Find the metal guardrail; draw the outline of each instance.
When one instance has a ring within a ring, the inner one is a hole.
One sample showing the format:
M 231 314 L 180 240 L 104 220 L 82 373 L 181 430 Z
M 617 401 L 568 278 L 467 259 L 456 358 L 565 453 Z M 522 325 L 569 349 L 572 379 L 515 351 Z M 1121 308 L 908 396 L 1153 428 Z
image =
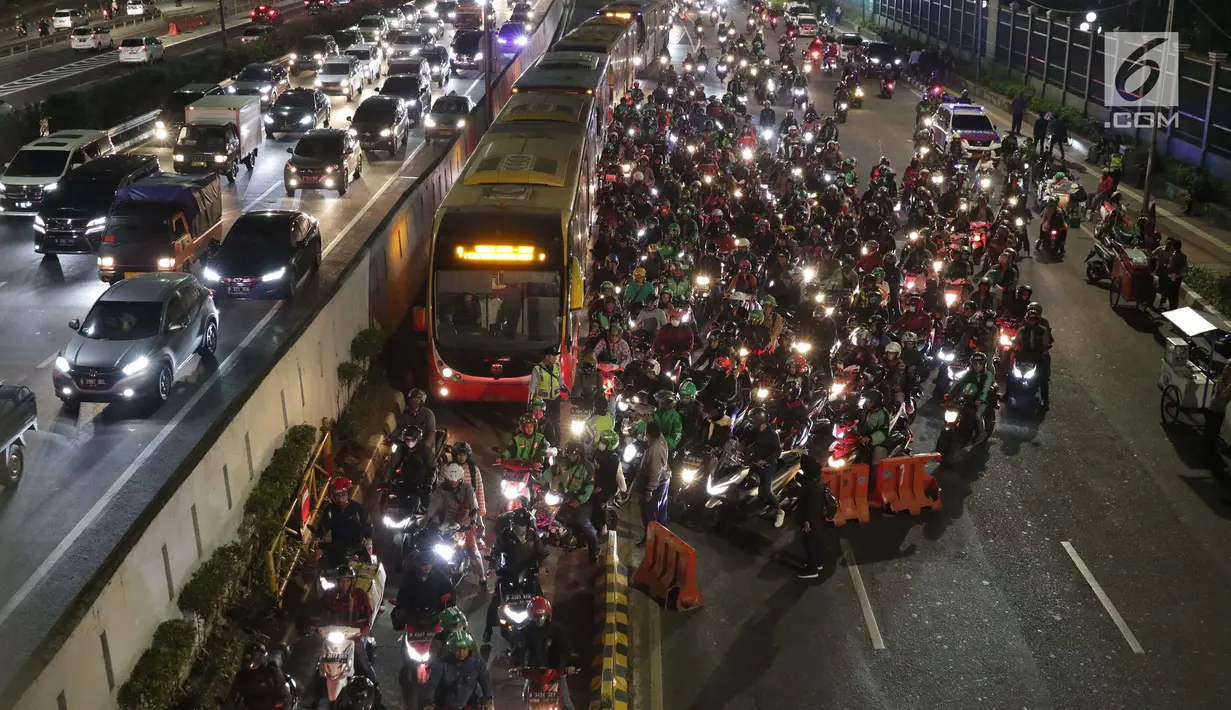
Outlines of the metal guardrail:
M 323 418 L 321 426 L 322 435 L 305 470 L 295 498 L 284 518 L 282 528 L 266 553 L 266 564 L 270 589 L 281 607 L 283 594 L 293 574 L 311 546 L 312 540 L 308 527 L 315 519 L 327 497 L 328 486 L 335 476 L 331 435 L 331 422 Z
M 54 31 L 48 36 L 11 44 L 4 46 L 0 46 L 0 57 L 6 57 L 29 52 L 62 43 L 68 48 L 72 30 L 67 31 Z M 102 23 L 88 23 L 88 26 L 106 26 L 113 30 L 158 19 L 163 16 L 160 11 L 149 16 L 133 17 L 132 19 L 118 20 Z M 36 24 L 31 24 L 33 31 L 37 32 Z
M 123 151 L 147 140 L 155 134 L 153 124 L 161 113 L 161 109 L 156 109 L 140 115 L 106 130 L 107 135 L 113 139 L 139 129 L 146 128 L 135 135 L 128 136 L 124 140 L 117 142 L 113 141 L 115 151 Z

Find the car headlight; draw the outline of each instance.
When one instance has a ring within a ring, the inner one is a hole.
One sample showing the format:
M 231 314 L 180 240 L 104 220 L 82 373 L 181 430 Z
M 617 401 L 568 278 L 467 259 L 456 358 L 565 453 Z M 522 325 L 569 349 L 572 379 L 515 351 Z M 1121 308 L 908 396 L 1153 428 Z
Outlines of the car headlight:
M 148 367 L 149 361 L 147 357 L 141 356 L 130 362 L 122 368 L 122 373 L 127 376 L 133 375 L 143 371 Z
M 408 516 L 404 519 L 398 520 L 387 515 L 383 517 L 383 522 L 386 527 L 397 529 L 403 529 L 409 526 L 412 518 Z
M 172 159 L 176 162 L 184 162 L 185 158 L 186 157 L 182 154 L 175 154 Z
M 114 258 L 109 256 L 103 257 L 97 257 L 97 263 L 99 267 L 106 268 L 112 268 L 114 265 Z
M 681 472 L 681 476 L 684 483 L 691 483 L 696 479 L 699 473 L 699 470 L 694 468 L 684 468 Z
M 161 130 L 165 130 L 166 126 L 165 122 L 160 120 L 155 122 L 155 128 Z
M 44 221 L 40 214 L 35 216 L 34 222 L 34 226 L 42 228 L 46 226 Z
M 429 116 L 424 119 L 425 126 L 431 127 L 435 127 L 437 124 L 435 120 Z
M 295 53 L 291 53 L 288 58 L 292 61 L 294 61 L 298 59 L 298 55 Z
M 264 117 L 264 122 L 267 124 L 273 124 L 275 119 L 271 116 L 269 116 L 268 115 Z
M 525 621 L 529 616 L 529 610 L 524 608 L 520 609 L 515 609 L 510 606 L 512 605 L 504 605 L 502 608 L 502 612 L 505 617 L 506 618 L 516 624 L 519 624 Z
M 634 443 L 630 443 L 625 446 L 622 457 L 625 463 L 631 463 L 635 458 L 637 454 L 637 448 Z
M 945 410 L 944 417 L 945 422 L 949 424 L 955 423 L 958 419 L 959 414 L 957 410 L 949 409 Z
M 456 123 L 456 127 L 459 128 L 465 127 L 466 123 L 465 119 L 459 119 Z
M 207 267 L 203 271 L 203 275 L 206 281 L 211 282 L 216 282 L 220 280 L 220 276 L 214 269 Z
M 446 561 L 451 561 L 455 553 L 455 548 L 451 545 L 439 543 L 433 547 L 434 552 L 442 559 Z
M 387 137 L 391 135 L 392 133 L 390 129 L 382 129 L 379 135 L 382 137 Z
M 157 264 L 158 268 L 163 269 L 170 269 L 176 267 L 176 260 L 172 257 L 165 257 L 157 259 Z
M 285 276 L 287 271 L 286 267 L 282 267 L 277 270 L 266 274 L 261 277 L 262 282 L 271 282 L 280 280 Z
M 215 164 L 222 164 L 228 161 L 228 155 L 213 155 Z
M 56 190 L 58 186 L 56 182 L 51 183 L 47 184 L 42 187 L 43 192 L 51 192 Z
M 524 35 L 522 36 L 518 36 L 515 40 L 515 44 L 518 46 L 523 46 L 527 43 L 527 39 Z
M 56 371 L 67 374 L 70 370 L 70 364 L 65 357 L 61 356 L 57 356 L 54 362 L 54 367 Z

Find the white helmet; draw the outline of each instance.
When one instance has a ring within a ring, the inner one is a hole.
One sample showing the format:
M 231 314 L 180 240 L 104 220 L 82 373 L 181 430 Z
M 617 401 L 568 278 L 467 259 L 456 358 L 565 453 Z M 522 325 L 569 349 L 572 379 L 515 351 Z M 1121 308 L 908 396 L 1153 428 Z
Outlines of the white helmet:
M 646 361 L 646 366 L 649 372 L 649 377 L 656 378 L 661 374 L 661 367 L 657 360 L 651 359 Z
M 462 467 L 456 463 L 449 463 L 443 467 L 441 473 L 444 480 L 450 483 L 459 483 L 463 481 L 464 477 L 464 473 Z
M 900 355 L 902 351 L 902 347 L 899 343 L 895 342 L 891 342 L 886 345 L 885 354 L 893 354 Z

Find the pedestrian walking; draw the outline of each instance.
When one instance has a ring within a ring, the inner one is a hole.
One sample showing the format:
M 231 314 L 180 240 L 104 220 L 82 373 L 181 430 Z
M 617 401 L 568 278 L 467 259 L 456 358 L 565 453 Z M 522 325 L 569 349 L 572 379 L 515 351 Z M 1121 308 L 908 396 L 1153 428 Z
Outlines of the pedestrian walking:
M 642 483 L 643 496 L 642 509 L 642 519 L 647 530 L 650 523 L 654 521 L 666 526 L 667 518 L 668 488 L 671 476 L 669 465 L 669 447 L 657 422 L 652 420 L 646 425 L 647 448 L 643 456 L 638 478 Z M 636 544 L 643 548 L 648 540 L 644 532 L 641 540 Z
M 1048 148 L 1048 152 L 1054 155 L 1056 148 L 1059 147 L 1060 157 L 1062 164 L 1065 160 L 1065 145 L 1067 144 L 1068 134 L 1067 124 L 1063 118 L 1058 113 L 1053 115 L 1048 127 L 1048 133 L 1050 137 L 1050 143 Z
M 830 513 L 832 495 L 822 477 L 820 463 L 811 455 L 806 455 L 801 460 L 799 478 L 801 486 L 798 504 L 798 514 L 801 526 L 800 541 L 804 555 L 804 567 L 797 576 L 801 579 L 816 579 L 823 568 L 822 555 L 821 529 Z
M 1043 111 L 1033 125 L 1033 148 L 1036 153 L 1041 153 L 1044 147 L 1048 131 L 1049 121 L 1049 114 Z
M 922 54 L 922 51 L 917 47 L 911 51 L 908 60 L 908 68 L 910 75 L 914 78 L 918 79 L 920 75 L 919 72 L 919 65 Z
M 1160 301 L 1160 308 L 1165 304 L 1167 310 L 1174 310 L 1179 307 L 1182 279 L 1187 267 L 1187 255 L 1183 253 L 1181 241 L 1177 238 L 1171 237 L 1166 240 L 1166 245 L 1155 251 L 1156 261 L 1156 274 L 1158 281 L 1158 290 Z
M 1013 134 L 1020 135 L 1026 109 L 1028 106 L 1028 100 L 1025 94 L 1019 94 L 1012 100 L 1010 108 L 1012 121 L 1011 130 Z

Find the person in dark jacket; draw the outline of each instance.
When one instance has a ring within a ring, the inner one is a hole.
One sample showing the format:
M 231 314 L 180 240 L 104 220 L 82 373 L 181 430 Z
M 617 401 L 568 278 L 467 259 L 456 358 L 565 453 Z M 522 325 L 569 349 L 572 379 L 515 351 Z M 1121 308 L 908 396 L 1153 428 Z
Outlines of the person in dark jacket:
M 278 703 L 287 703 L 291 702 L 290 684 L 282 666 L 287 650 L 282 644 L 270 651 L 261 643 L 251 643 L 244 650 L 241 667 L 231 685 L 230 700 L 238 705 L 241 701 L 247 707 L 273 707 Z
M 799 479 L 801 485 L 798 503 L 798 513 L 801 525 L 800 541 L 804 552 L 804 566 L 798 577 L 802 579 L 817 579 L 823 567 L 821 560 L 822 555 L 821 530 L 825 520 L 826 485 L 822 477 L 820 463 L 811 455 L 806 455 L 801 460 Z
M 531 607 L 534 623 L 526 629 L 523 641 L 523 651 L 519 665 L 532 669 L 554 669 L 560 672 L 559 687 L 561 710 L 574 710 L 565 677 L 570 672 L 574 671 L 573 652 L 566 628 L 551 618 L 552 609 L 549 601 L 540 595 L 532 600 Z
M 1041 113 L 1033 125 L 1033 140 L 1035 153 L 1043 150 L 1048 131 L 1049 119 L 1047 113 Z
M 319 538 L 330 537 L 330 542 L 323 549 L 325 566 L 333 569 L 346 564 L 348 555 L 370 544 L 373 534 L 373 526 L 362 505 L 351 501 L 352 482 L 348 478 L 339 477 L 334 480 L 331 495 L 331 501 L 323 508 L 318 524 L 312 528 L 313 534 Z
M 755 435 L 749 460 L 758 478 L 758 495 L 762 500 L 775 514 L 775 527 L 781 527 L 785 518 L 785 513 L 772 489 L 773 479 L 781 453 L 781 441 L 775 428 L 770 425 L 768 414 L 763 408 L 755 407 L 747 414 Z
M 1048 149 L 1049 153 L 1054 153 L 1057 147 L 1059 148 L 1060 156 L 1062 163 L 1065 159 L 1065 148 L 1068 138 L 1068 132 L 1067 123 L 1059 114 L 1055 114 L 1048 126 L 1048 131 L 1051 140 Z
M 519 508 L 501 516 L 498 526 L 500 530 L 492 547 L 490 555 L 494 571 L 498 578 L 497 590 L 501 581 L 515 580 L 528 571 L 538 569 L 547 558 L 548 552 L 545 545 L 534 529 L 534 521 L 527 508 Z M 500 594 L 494 594 L 489 604 L 482 645 L 489 646 L 493 630 L 496 625 L 499 607 L 501 603 Z
M 435 566 L 433 552 L 425 550 L 421 550 L 416 553 L 412 567 L 408 568 L 403 575 L 396 599 L 396 609 L 401 618 L 406 618 L 418 612 L 438 612 L 455 602 L 455 592 L 453 584 L 444 572 Z
M 1028 98 L 1023 94 L 1018 94 L 1011 102 L 1010 109 L 1012 121 L 1011 126 L 1011 133 L 1020 135 L 1026 109 L 1028 106 Z

